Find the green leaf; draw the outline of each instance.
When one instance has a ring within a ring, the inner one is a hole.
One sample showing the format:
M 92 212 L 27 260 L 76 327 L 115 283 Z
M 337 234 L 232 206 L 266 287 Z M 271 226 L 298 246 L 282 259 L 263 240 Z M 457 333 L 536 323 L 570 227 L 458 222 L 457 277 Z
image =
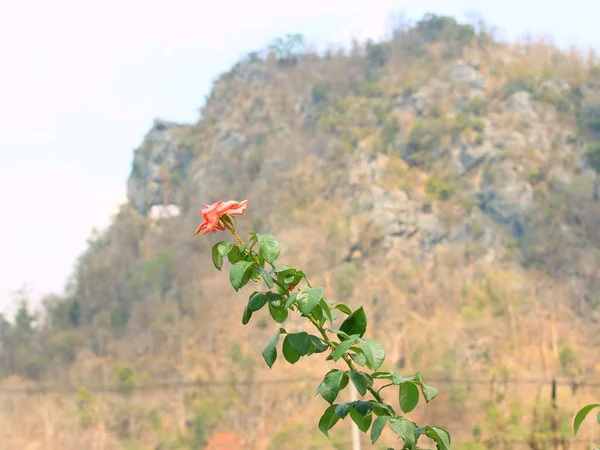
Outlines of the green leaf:
M 261 309 L 267 303 L 269 296 L 265 293 L 259 292 L 255 292 L 249 297 L 248 307 L 253 313 Z
M 313 311 L 323 297 L 323 289 L 319 287 L 317 288 L 303 287 L 301 291 L 297 296 L 297 301 L 300 311 L 305 315 L 307 315 Z
M 386 416 L 379 416 L 373 423 L 370 436 L 373 445 L 379 438 L 384 428 L 391 418 L 392 417 Z
M 265 235 L 258 234 L 258 240 L 260 252 L 261 255 L 267 262 L 272 263 L 279 257 L 280 253 L 280 247 L 279 243 L 275 237 L 270 234 L 263 234 Z
M 418 436 L 417 435 L 417 428 L 415 424 L 411 421 L 402 417 L 391 419 L 390 424 L 391 429 L 397 434 L 404 440 L 406 449 L 414 449 L 415 447 Z
M 308 283 L 308 279 L 305 273 L 301 270 L 297 270 L 296 273 L 296 275 L 300 277 L 298 280 L 298 282 L 303 279 L 305 279 L 309 285 L 311 283 Z
M 332 405 L 326 409 L 324 413 L 321 417 L 318 425 L 320 430 L 325 436 L 329 437 L 328 432 L 339 420 L 339 417 L 335 413 L 337 405 Z
M 343 380 L 344 372 L 337 369 L 332 369 L 324 378 L 324 379 L 318 388 L 317 393 L 321 395 L 328 403 L 333 404 L 339 393 L 341 386 Z
M 334 361 L 338 361 L 350 348 L 353 344 L 358 336 L 350 336 L 351 339 L 347 340 L 344 341 L 337 345 L 337 346 L 333 352 L 332 356 L 334 360 Z
M 232 217 L 226 214 L 225 214 L 220 217 L 220 219 L 221 221 L 232 226 L 233 227 Z
M 364 373 L 353 370 L 352 369 L 349 373 L 350 378 L 359 393 L 364 396 L 366 394 L 368 382 L 366 377 Z
M 360 339 L 360 344 L 367 361 L 368 366 L 373 370 L 377 370 L 383 364 L 385 357 L 385 350 L 381 343 L 374 339 Z
M 441 428 L 437 427 L 426 426 L 424 434 L 435 442 L 438 450 L 449 450 L 451 442 L 449 433 L 445 430 Z
M 371 404 L 375 413 L 380 416 L 382 415 L 395 416 L 395 412 L 391 405 L 374 401 L 370 401 L 369 403 Z
M 312 310 L 311 314 L 315 320 L 316 320 L 319 325 L 319 327 L 323 327 L 327 319 L 323 313 L 323 311 L 320 305 L 318 305 Z
M 347 305 L 340 303 L 333 308 L 336 309 L 348 315 L 352 315 L 352 311 Z
M 271 368 L 275 361 L 277 357 L 277 346 L 282 329 L 279 329 L 275 335 L 263 350 L 262 355 L 267 365 Z
M 340 331 L 342 331 L 349 335 L 358 334 L 362 339 L 362 337 L 366 331 L 367 323 L 367 319 L 363 307 L 361 307 L 345 319 L 340 328 Z
M 431 386 L 427 385 L 423 383 L 421 386 L 421 389 L 424 397 L 427 403 L 428 403 L 435 398 L 438 394 L 438 390 L 435 388 Z
M 247 284 L 252 274 L 252 270 L 255 263 L 250 261 L 239 261 L 233 265 L 230 274 L 230 281 L 233 288 L 237 291 Z
M 334 320 L 332 314 L 330 306 L 329 306 L 325 300 L 326 299 L 321 299 L 319 303 L 319 305 L 321 308 L 326 318 L 331 322 Z
M 242 260 L 240 249 L 238 246 L 234 245 L 233 246 L 227 255 L 227 257 L 229 261 L 232 265 Z
M 218 245 L 222 243 L 220 242 L 216 244 L 215 244 L 212 249 L 212 257 L 213 263 L 216 269 L 220 271 L 222 267 L 223 263 L 223 258 L 218 249 Z
M 368 401 L 358 400 L 352 402 L 352 406 L 362 415 L 364 415 L 370 412 L 373 408 L 372 404 Z
M 287 284 L 291 284 L 295 281 L 296 277 L 295 274 L 291 273 L 290 274 L 286 274 L 285 273 L 283 282 Z
M 574 433 L 577 433 L 582 423 L 591 411 L 596 408 L 600 408 L 600 403 L 595 403 L 587 405 L 579 410 L 574 419 L 573 425 Z M 599 424 L 600 422 L 600 416 L 599 418 Z
M 277 307 L 272 304 L 274 303 L 269 302 L 269 311 L 272 317 L 276 322 L 281 324 L 284 323 L 288 316 L 288 310 L 283 307 Z
M 308 333 L 304 332 L 300 332 L 298 333 L 294 333 L 288 334 L 287 339 L 289 339 L 290 344 L 299 355 L 303 356 L 308 353 L 310 341 Z
M 260 280 L 261 276 L 259 270 L 258 271 L 259 267 L 258 265 L 255 265 L 252 272 L 251 276 L 251 280 L 257 282 Z
M 400 407 L 403 412 L 408 413 L 412 411 L 417 405 L 419 401 L 419 392 L 417 387 L 414 383 L 410 382 L 404 382 L 399 385 L 399 399 Z
M 258 266 L 258 270 L 263 279 L 268 287 L 271 288 L 274 286 L 274 282 L 272 277 L 270 273 L 263 268 Z
M 419 372 L 417 372 L 413 378 L 415 383 L 420 386 L 424 397 L 427 403 L 433 400 L 438 394 L 438 390 L 435 388 L 426 384 L 423 380 Z
M 294 293 L 288 297 L 285 304 L 285 308 L 288 309 L 296 302 L 298 293 Z
M 243 254 L 247 254 L 248 252 L 254 245 L 257 241 L 257 237 L 255 233 L 251 232 L 247 234 L 251 235 L 249 239 L 245 242 L 241 248 L 241 253 Z M 248 255 L 246 256 L 250 256 L 252 255 Z
M 243 325 L 247 325 L 248 324 L 250 320 L 252 315 L 252 311 L 247 304 L 246 307 L 245 307 L 242 319 L 242 323 Z
M 234 247 L 233 243 L 225 241 L 220 241 L 213 246 L 212 251 L 212 258 L 214 266 L 219 270 L 221 270 L 223 263 L 223 258 L 229 254 Z
M 343 419 L 347 416 L 349 412 L 351 407 L 351 403 L 348 403 L 338 404 L 335 410 L 335 415 L 342 419 Z
M 362 353 L 358 353 L 356 354 L 351 354 L 350 356 L 354 361 L 357 364 L 362 367 L 366 366 L 367 360 L 364 354 Z
M 294 348 L 290 342 L 290 335 L 287 335 L 283 342 L 282 349 L 283 354 L 285 359 L 292 365 L 296 363 L 301 357 L 301 356 Z
M 328 349 L 329 349 L 329 346 L 321 341 L 318 337 L 313 335 L 309 335 L 309 348 L 307 354 L 307 355 L 322 353 Z
M 336 334 L 340 339 L 341 340 L 345 340 L 349 339 L 349 335 L 346 333 L 342 331 L 335 329 L 327 329 L 327 331 Z
M 387 379 L 391 380 L 393 379 L 393 375 L 391 374 L 393 373 L 381 371 L 383 372 L 375 372 L 372 374 L 371 375 L 373 379 Z
M 349 378 L 346 372 L 342 372 L 342 379 L 340 385 L 340 390 L 342 390 L 346 388 L 349 383 Z
M 227 256 L 232 249 L 233 249 L 234 245 L 232 242 L 225 241 L 221 241 L 214 246 L 217 247 L 219 254 L 223 257 Z
M 354 422 L 361 431 L 366 433 L 371 425 L 372 419 L 372 414 L 368 413 L 365 415 L 361 415 L 354 407 L 350 407 L 350 416 Z
M 422 381 L 418 373 L 416 375 L 408 377 L 405 377 L 401 375 L 396 371 L 394 371 L 392 378 L 393 383 L 398 385 L 404 382 L 415 382 L 417 385 L 422 386 Z

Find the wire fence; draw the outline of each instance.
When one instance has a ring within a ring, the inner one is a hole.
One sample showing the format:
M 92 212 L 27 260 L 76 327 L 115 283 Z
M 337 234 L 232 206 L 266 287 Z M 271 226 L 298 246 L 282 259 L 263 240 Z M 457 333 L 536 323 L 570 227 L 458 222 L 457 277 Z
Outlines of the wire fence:
M 322 381 L 322 377 L 302 377 L 300 378 L 265 379 L 239 381 L 198 380 L 194 381 L 167 381 L 136 385 L 128 388 L 126 392 L 137 391 L 164 390 L 182 388 L 205 387 L 229 387 L 256 386 L 278 384 L 287 384 Z M 550 386 L 554 388 L 558 386 L 568 386 L 575 390 L 582 387 L 600 389 L 600 381 L 582 382 L 569 380 L 530 378 L 511 379 L 479 378 L 445 378 L 425 377 L 427 383 L 453 384 L 460 385 L 472 385 L 481 384 Z M 50 393 L 76 393 L 82 386 L 64 384 L 60 385 L 35 386 L 31 387 L 0 387 L 0 394 L 31 395 Z M 99 393 L 122 393 L 123 389 L 118 387 L 101 385 L 97 386 L 84 385 L 87 389 Z

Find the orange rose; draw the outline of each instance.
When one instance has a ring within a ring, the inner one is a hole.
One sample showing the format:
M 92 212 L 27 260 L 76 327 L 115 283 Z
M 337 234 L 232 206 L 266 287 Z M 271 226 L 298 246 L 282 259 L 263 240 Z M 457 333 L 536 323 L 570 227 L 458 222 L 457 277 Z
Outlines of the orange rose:
M 234 201 L 226 201 L 228 202 L 219 201 L 211 205 L 205 205 L 204 209 L 198 211 L 205 221 L 197 227 L 195 234 L 202 232 L 206 234 L 210 232 L 214 232 L 225 229 L 225 224 L 220 220 L 223 215 L 235 216 L 238 215 L 244 215 L 247 208 L 248 199 L 240 202 Z

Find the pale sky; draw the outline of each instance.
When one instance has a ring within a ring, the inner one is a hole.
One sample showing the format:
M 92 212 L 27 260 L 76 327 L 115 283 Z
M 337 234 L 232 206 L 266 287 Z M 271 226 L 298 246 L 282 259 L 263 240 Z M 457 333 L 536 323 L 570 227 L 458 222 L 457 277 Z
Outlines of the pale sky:
M 551 37 L 561 45 L 596 46 L 600 40 L 597 24 L 600 7 L 583 0 L 503 0 L 405 0 L 305 0 L 294 2 L 259 0 L 215 1 L 91 0 L 0 0 L 0 192 L 4 192 L 0 229 L 0 312 L 13 310 L 12 292 L 27 283 L 35 301 L 43 292 L 61 292 L 77 256 L 83 251 L 92 227 L 105 227 L 119 203 L 125 201 L 125 185 L 134 151 L 155 117 L 182 122 L 194 122 L 214 79 L 247 53 L 264 47 L 271 39 L 288 33 L 301 32 L 309 42 L 323 48 L 326 44 L 347 43 L 352 36 L 377 38 L 387 33 L 390 16 L 403 11 L 411 19 L 419 19 L 426 11 L 463 17 L 466 12 L 476 11 L 511 38 L 527 33 Z

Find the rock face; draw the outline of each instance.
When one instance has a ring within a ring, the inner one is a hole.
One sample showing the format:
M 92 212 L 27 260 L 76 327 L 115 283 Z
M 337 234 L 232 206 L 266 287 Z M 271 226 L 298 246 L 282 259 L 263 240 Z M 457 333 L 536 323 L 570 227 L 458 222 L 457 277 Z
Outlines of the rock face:
M 498 232 L 498 225 L 518 239 L 526 233 L 534 203 L 534 188 L 544 177 L 568 183 L 572 176 L 564 161 L 548 163 L 557 147 L 566 155 L 575 155 L 572 125 L 554 129 L 547 121 L 556 119 L 557 110 L 565 111 L 558 101 L 572 89 L 560 80 L 539 81 L 536 90 L 518 90 L 507 97 L 498 94 L 483 63 L 451 62 L 425 79 L 401 89 L 391 79 L 363 95 L 354 83 L 344 94 L 334 92 L 319 74 L 321 61 L 298 76 L 257 61 L 240 63 L 216 82 L 198 123 L 187 127 L 157 119 L 136 154 L 128 184 L 129 202 L 143 214 L 159 217 L 172 214 L 168 208 L 178 208 L 185 217 L 188 205 L 215 201 L 221 198 L 256 198 L 253 213 L 268 218 L 285 206 L 291 210 L 318 198 L 341 206 L 350 226 L 350 256 L 361 238 L 368 235 L 385 251 L 400 249 L 421 254 L 431 253 L 436 246 L 446 243 L 472 241 L 491 243 Z M 402 167 L 387 173 L 391 161 L 401 162 Z M 195 152 L 185 142 L 186 135 L 193 136 Z M 402 179 L 411 171 L 411 179 Z M 390 172 L 393 182 L 385 178 Z
M 482 178 L 479 195 L 479 206 L 483 212 L 490 216 L 493 220 L 510 229 L 515 237 L 520 238 L 524 234 L 526 216 L 533 202 L 533 188 L 531 184 L 521 179 L 519 175 L 519 167 L 510 160 L 506 160 L 497 166 L 494 172 L 488 171 Z
M 165 218 L 175 217 L 180 215 L 180 208 L 176 205 L 170 204 L 172 205 L 155 205 L 150 208 L 148 215 L 152 220 L 159 220 Z
M 464 63 L 460 62 L 451 68 L 450 76 L 451 80 L 456 83 L 465 85 L 473 89 L 480 90 L 484 89 L 485 85 L 485 77 L 478 71 L 474 68 Z
M 370 191 L 365 192 L 361 199 L 362 207 L 385 232 L 385 234 L 391 238 L 398 237 L 410 237 L 417 232 L 417 210 L 418 206 L 414 202 L 410 200 L 406 192 L 401 190 L 388 191 L 378 186 L 372 186 Z
M 538 116 L 531 101 L 531 94 L 526 91 L 518 91 L 511 95 L 507 102 L 506 107 L 506 111 L 514 111 L 520 114 L 525 120 L 530 122 L 538 120 Z
M 385 250 L 416 247 L 424 251 L 430 251 L 434 246 L 447 237 L 447 232 L 437 217 L 430 211 L 424 211 L 420 202 L 412 199 L 405 190 L 399 189 L 392 190 L 383 188 L 380 183 L 388 161 L 388 156 L 379 155 L 368 158 L 360 155 L 353 159 L 348 179 L 350 183 L 345 196 L 356 200 L 352 208 L 361 213 L 352 215 L 352 232 L 350 248 L 358 247 L 360 239 L 364 239 L 363 232 L 374 227 L 381 231 L 377 235 L 381 247 Z
M 459 176 L 463 175 L 472 169 L 486 161 L 493 153 L 493 146 L 489 140 L 485 140 L 481 145 L 474 145 L 461 138 L 457 140 L 455 147 L 451 150 L 452 160 L 452 168 L 455 174 Z
M 142 145 L 134 151 L 134 159 L 130 176 L 127 185 L 127 196 L 130 203 L 141 212 L 146 214 L 153 205 L 178 204 L 180 197 L 179 190 L 183 181 L 189 173 L 194 156 L 191 148 L 176 137 L 173 133 L 184 126 L 172 122 L 168 122 L 157 119 L 145 137 Z

